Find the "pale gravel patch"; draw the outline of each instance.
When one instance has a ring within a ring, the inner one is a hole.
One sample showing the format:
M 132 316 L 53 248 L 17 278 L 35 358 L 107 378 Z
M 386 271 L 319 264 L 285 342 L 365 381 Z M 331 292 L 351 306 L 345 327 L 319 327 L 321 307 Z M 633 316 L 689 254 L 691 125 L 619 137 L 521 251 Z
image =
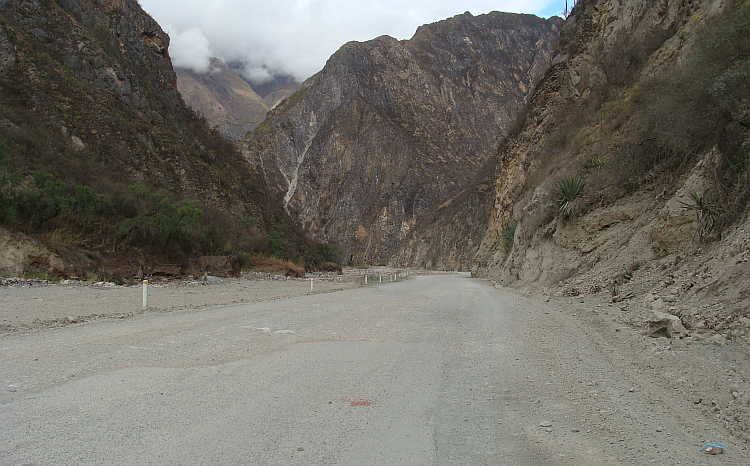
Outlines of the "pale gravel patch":
M 351 274 L 340 276 L 314 276 L 314 291 L 310 292 L 310 278 L 299 279 L 263 274 L 248 274 L 241 278 L 221 278 L 211 277 L 207 280 L 170 280 L 152 281 L 148 286 L 148 308 L 144 310 L 142 306 L 142 284 L 118 286 L 113 284 L 70 281 L 59 283 L 50 283 L 39 281 L 16 280 L 9 286 L 0 286 L 0 333 L 9 331 L 59 326 L 105 318 L 126 318 L 149 312 L 161 312 L 236 304 L 252 303 L 312 294 L 332 292 L 361 286 L 358 276 Z

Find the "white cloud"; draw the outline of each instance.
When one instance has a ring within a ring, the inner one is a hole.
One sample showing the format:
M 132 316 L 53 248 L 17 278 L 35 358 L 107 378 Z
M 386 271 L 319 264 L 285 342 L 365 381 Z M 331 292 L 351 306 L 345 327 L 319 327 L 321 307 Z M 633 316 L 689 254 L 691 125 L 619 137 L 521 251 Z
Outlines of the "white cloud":
M 274 76 L 273 71 L 263 66 L 253 66 L 245 64 L 239 71 L 242 76 L 247 79 L 254 83 L 259 84 L 272 80 Z
M 170 54 L 174 66 L 180 68 L 193 70 L 198 73 L 205 73 L 209 71 L 210 67 L 210 60 L 212 53 L 209 47 L 209 41 L 198 27 L 193 27 L 183 32 L 170 36 Z
M 401 39 L 409 39 L 420 25 L 437 21 L 468 11 L 476 15 L 495 10 L 541 14 L 549 14 L 551 8 L 562 10 L 565 0 L 364 0 L 354 2 L 347 0 L 211 0 L 140 0 L 142 7 L 154 17 L 171 36 L 170 54 L 175 66 L 207 71 L 210 53 L 226 61 L 244 62 L 246 77 L 261 81 L 267 79 L 274 73 L 294 75 L 298 80 L 303 80 L 321 69 L 330 55 L 350 40 L 364 41 L 385 34 Z

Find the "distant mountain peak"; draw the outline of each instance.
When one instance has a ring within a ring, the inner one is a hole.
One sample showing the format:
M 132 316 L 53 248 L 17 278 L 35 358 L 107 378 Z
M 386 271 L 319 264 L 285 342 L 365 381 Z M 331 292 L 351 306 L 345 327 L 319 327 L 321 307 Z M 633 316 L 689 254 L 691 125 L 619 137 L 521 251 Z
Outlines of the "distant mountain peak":
M 222 134 L 233 140 L 239 140 L 248 132 L 256 128 L 264 119 L 268 110 L 268 106 L 246 81 L 242 79 L 220 59 L 213 57 L 210 61 L 210 70 L 206 73 L 197 73 L 191 70 L 181 69 L 176 69 L 178 90 L 187 104 L 207 119 L 211 125 L 217 127 Z

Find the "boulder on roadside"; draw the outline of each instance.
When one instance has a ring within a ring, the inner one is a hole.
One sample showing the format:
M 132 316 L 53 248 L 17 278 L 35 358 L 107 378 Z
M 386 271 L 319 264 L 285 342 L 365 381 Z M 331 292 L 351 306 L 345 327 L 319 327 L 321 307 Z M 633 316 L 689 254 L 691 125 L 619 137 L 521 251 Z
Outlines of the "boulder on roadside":
M 652 310 L 655 311 L 663 311 L 665 308 L 665 302 L 660 298 L 655 300 L 650 304 Z
M 688 332 L 682 323 L 681 319 L 677 316 L 657 311 L 654 311 L 652 317 L 647 321 L 648 327 L 647 336 L 654 337 L 681 338 L 687 336 Z

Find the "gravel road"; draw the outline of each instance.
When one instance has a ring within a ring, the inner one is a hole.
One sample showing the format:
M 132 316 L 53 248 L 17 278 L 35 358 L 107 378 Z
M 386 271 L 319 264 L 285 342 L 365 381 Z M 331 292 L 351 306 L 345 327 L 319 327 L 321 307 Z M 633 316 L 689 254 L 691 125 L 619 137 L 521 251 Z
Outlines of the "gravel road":
M 340 464 L 344 465 L 501 464 L 750 464 L 746 444 L 639 368 L 634 350 L 585 326 L 569 310 L 461 275 L 416 276 L 406 281 L 265 302 L 138 315 L 124 320 L 96 320 L 58 328 L 36 329 L 0 334 L 0 464 Z M 710 456 L 700 452 L 698 447 L 713 440 L 729 446 L 724 455 Z M 626 336 L 633 329 L 617 329 Z

